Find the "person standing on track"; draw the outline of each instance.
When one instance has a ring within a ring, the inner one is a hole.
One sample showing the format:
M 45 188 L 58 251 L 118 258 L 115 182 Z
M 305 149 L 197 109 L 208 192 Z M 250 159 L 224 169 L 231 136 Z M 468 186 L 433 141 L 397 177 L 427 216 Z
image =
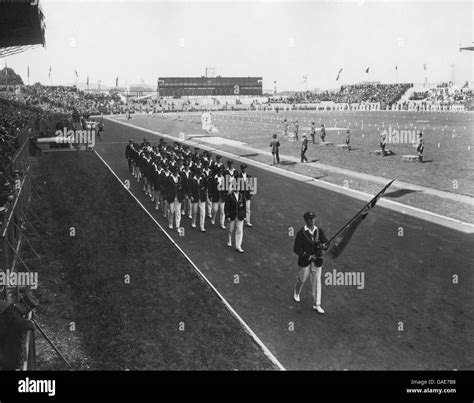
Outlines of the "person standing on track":
M 294 131 L 295 139 L 297 140 L 299 139 L 298 134 L 299 136 L 299 123 L 297 119 L 294 123 L 295 127 Z
M 301 291 L 309 276 L 312 285 L 313 309 L 322 314 L 325 312 L 321 306 L 321 278 L 323 261 L 322 256 L 322 251 L 327 250 L 329 246 L 329 242 L 322 229 L 316 226 L 316 214 L 313 212 L 306 212 L 303 217 L 305 221 L 305 226 L 297 232 L 294 244 L 294 251 L 298 256 L 298 263 L 299 269 L 293 296 L 294 301 L 299 303 Z
M 311 133 L 312 143 L 315 144 L 316 127 L 316 125 L 314 121 L 312 121 L 311 126 Z
M 387 142 L 386 139 L 386 132 L 387 131 L 383 130 L 380 135 L 381 136 L 380 141 L 380 143 L 381 153 L 384 158 L 387 154 L 386 147 Z
M 320 135 L 322 143 L 323 142 L 325 142 L 326 132 L 326 130 L 324 124 L 321 124 Z
M 423 163 L 423 159 L 424 143 L 423 134 L 420 130 L 419 135 L 419 137 L 416 146 L 416 150 L 418 153 L 418 157 L 419 163 Z
M 289 123 L 288 122 L 287 118 L 285 118 L 282 123 L 284 124 L 284 136 L 288 136 Z
M 273 137 L 270 143 L 270 146 L 272 150 L 273 162 L 273 164 L 278 164 L 280 163 L 279 152 L 280 143 L 277 139 L 277 134 L 273 134 Z
M 307 156 L 306 158 L 305 154 L 308 148 L 307 144 L 308 142 L 306 135 L 303 135 L 303 138 L 301 148 L 301 163 L 304 163 L 308 161 Z

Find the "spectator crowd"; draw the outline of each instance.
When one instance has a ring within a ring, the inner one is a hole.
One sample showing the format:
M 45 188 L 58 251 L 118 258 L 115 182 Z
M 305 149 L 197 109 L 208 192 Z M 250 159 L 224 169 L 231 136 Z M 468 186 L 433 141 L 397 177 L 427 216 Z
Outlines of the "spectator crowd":
M 346 104 L 380 102 L 382 109 L 399 101 L 401 97 L 413 84 L 380 84 L 362 83 L 364 84 L 349 85 L 341 86 L 338 91 L 324 91 L 319 93 L 313 92 L 300 92 L 285 98 L 279 97 L 270 98 L 270 102 L 277 103 L 299 104 L 302 103 L 318 103 L 326 101 L 330 101 L 336 103 L 348 103 Z

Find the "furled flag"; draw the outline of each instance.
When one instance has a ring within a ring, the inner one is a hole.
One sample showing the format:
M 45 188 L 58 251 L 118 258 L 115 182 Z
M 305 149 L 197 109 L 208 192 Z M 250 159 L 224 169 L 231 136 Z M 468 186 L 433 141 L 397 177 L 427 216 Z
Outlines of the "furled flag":
M 116 78 L 116 88 L 118 85 L 118 75 Z
M 365 72 L 365 73 L 369 73 L 370 66 L 368 67 L 367 68 Z
M 76 69 L 75 71 L 75 74 L 78 79 L 78 74 Z
M 395 66 L 395 70 L 398 70 L 398 66 Z
M 330 257 L 334 259 L 338 257 L 343 251 L 351 239 L 354 233 L 362 221 L 374 207 L 379 199 L 385 192 L 388 188 L 395 180 L 392 180 L 368 203 L 342 228 L 331 238 L 330 243 L 331 243 L 330 247 L 326 253 Z
M 341 68 L 338 73 L 336 79 L 337 82 L 340 77 L 341 72 L 342 74 L 343 69 L 344 68 Z
M 89 86 L 89 75 L 87 75 L 87 86 Z
M 424 70 L 426 70 L 426 64 L 423 65 Z
M 30 75 L 29 64 L 27 67 L 27 76 L 29 80 Z
M 48 78 L 51 78 L 51 74 L 52 68 L 50 65 L 49 71 Z

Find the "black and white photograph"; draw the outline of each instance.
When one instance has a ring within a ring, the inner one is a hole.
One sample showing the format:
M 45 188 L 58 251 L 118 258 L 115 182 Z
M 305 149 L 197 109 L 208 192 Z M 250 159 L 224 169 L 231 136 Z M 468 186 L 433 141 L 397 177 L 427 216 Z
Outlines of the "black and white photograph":
M 474 31 L 474 1 L 463 0 L 0 0 L 0 403 L 28 399 L 142 399 L 156 384 L 206 399 L 253 398 L 257 400 L 301 399 L 298 389 L 308 389 L 310 398 L 359 398 L 425 401 L 473 401 L 474 392 L 467 379 L 474 369 Z M 234 385 L 265 382 L 265 393 Z M 109 385 L 96 395 L 86 386 L 101 383 Z M 231 386 L 216 390 L 211 379 Z M 205 386 L 193 392 L 194 382 Z

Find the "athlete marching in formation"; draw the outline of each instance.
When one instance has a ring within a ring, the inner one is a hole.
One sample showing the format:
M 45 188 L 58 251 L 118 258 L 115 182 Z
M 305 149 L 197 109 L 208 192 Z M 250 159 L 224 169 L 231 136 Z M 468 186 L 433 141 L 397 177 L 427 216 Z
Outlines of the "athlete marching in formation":
M 249 185 L 253 178 L 247 171 L 247 166 L 242 164 L 239 172 L 234 168 L 232 159 L 227 161 L 227 170 L 221 160 L 221 156 L 217 156 L 214 161 L 211 154 L 207 151 L 200 153 L 199 148 L 195 148 L 193 153 L 185 146 L 176 142 L 172 145 L 167 145 L 164 140 L 160 139 L 159 144 L 152 147 L 146 138 L 140 145 L 131 139 L 126 147 L 125 154 L 129 168 L 142 189 L 151 199 L 156 210 L 161 210 L 163 217 L 167 218 L 169 228 L 181 231 L 182 218 L 188 217 L 191 221 L 191 227 L 196 228 L 199 214 L 199 228 L 201 232 L 206 232 L 205 224 L 206 214 L 214 225 L 218 219 L 219 228 L 226 229 L 226 218 L 229 222 L 227 244 L 232 246 L 232 239 L 235 234 L 235 247 L 238 252 L 243 252 L 242 246 L 243 230 L 244 222 L 249 227 L 254 225 L 250 222 L 251 212 L 250 207 L 254 188 Z M 243 187 L 238 188 L 238 184 Z
M 245 199 L 241 192 L 237 191 L 235 184 L 231 184 L 232 190 L 227 197 L 225 204 L 225 213 L 226 217 L 229 222 L 229 229 L 227 246 L 232 247 L 232 236 L 235 229 L 235 247 L 238 252 L 242 253 L 245 251 L 241 248 L 243 237 L 243 227 L 246 214 Z

